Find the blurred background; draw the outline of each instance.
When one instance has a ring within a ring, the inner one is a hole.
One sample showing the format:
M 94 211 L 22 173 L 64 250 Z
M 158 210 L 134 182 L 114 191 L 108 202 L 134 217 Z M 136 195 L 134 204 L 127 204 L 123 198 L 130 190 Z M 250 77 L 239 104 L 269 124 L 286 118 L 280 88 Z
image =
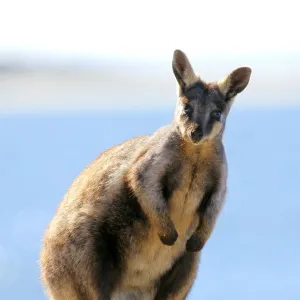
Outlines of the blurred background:
M 173 51 L 178 48 L 186 52 L 197 72 L 207 81 L 220 79 L 238 66 L 247 65 L 253 69 L 251 81 L 247 88 L 236 100 L 229 117 L 224 141 L 229 163 L 229 191 L 226 204 L 211 238 L 204 249 L 197 279 L 188 299 L 224 300 L 255 299 L 300 299 L 300 218 L 299 172 L 300 168 L 299 114 L 300 94 L 300 25 L 297 1 L 157 1 L 137 1 L 1 0 L 0 16 L 0 164 L 2 172 L 0 176 L 1 205 L 0 214 L 0 299 L 46 299 L 40 280 L 38 262 L 42 236 L 66 190 L 78 173 L 102 151 L 135 135 L 148 134 L 171 121 L 176 100 L 174 79 L 171 66 Z

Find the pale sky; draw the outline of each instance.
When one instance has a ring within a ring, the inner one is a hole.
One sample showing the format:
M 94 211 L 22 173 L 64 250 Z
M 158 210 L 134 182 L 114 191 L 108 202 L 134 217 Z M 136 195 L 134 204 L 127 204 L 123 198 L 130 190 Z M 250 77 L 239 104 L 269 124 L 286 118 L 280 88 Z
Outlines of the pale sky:
M 175 48 L 183 49 L 190 54 L 202 53 L 204 55 L 249 55 L 294 54 L 300 53 L 300 41 L 299 0 L 273 1 L 254 0 L 248 1 L 223 0 L 209 1 L 166 1 L 160 0 L 142 1 L 135 0 L 113 1 L 87 0 L 83 1 L 65 0 L 0 0 L 0 53 L 16 53 L 29 52 L 55 55 L 86 55 L 98 57 L 108 56 L 117 57 L 146 58 L 169 57 Z

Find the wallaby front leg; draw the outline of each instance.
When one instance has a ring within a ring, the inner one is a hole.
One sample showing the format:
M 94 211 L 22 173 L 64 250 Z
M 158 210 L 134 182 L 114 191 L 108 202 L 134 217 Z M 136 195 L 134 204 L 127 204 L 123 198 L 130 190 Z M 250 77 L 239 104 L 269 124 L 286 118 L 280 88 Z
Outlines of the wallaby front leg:
M 168 212 L 167 200 L 163 196 L 162 190 L 163 188 L 161 182 L 167 168 L 167 164 L 166 160 L 161 161 L 152 157 L 148 157 L 147 160 L 138 162 L 134 168 L 130 171 L 129 178 L 130 185 L 136 196 L 142 209 L 149 219 L 151 225 L 155 228 L 162 243 L 166 245 L 172 245 L 177 241 L 178 234 Z
M 199 251 L 203 248 L 210 236 L 215 226 L 216 221 L 219 214 L 222 208 L 226 192 L 225 191 L 225 187 L 217 191 L 212 193 L 208 193 L 204 198 L 200 206 L 199 211 L 199 222 L 198 226 L 196 230 L 192 235 L 187 242 L 186 247 L 186 251 L 191 252 L 195 252 Z
M 161 195 L 157 194 L 153 201 L 151 198 L 145 197 L 146 191 L 144 191 L 140 197 L 138 197 L 141 206 L 143 210 L 149 218 L 150 222 L 157 231 L 159 237 L 162 243 L 169 246 L 174 245 L 178 237 L 178 234 L 176 230 L 173 222 L 170 217 L 168 212 L 168 208 L 165 199 Z

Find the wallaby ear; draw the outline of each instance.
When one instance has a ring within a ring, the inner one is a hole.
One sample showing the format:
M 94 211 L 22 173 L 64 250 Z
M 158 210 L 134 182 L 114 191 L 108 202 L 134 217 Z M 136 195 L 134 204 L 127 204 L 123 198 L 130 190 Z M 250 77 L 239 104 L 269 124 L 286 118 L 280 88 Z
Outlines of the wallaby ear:
M 218 82 L 218 85 L 221 92 L 225 97 L 227 102 L 228 101 L 244 90 L 247 86 L 249 82 L 251 73 L 251 68 L 247 67 L 240 67 L 233 71 L 227 76 Z
M 185 53 L 178 49 L 174 51 L 172 65 L 173 71 L 179 85 L 182 89 L 184 89 L 192 84 L 198 80 L 199 80 L 198 76 L 194 73 L 193 69 Z

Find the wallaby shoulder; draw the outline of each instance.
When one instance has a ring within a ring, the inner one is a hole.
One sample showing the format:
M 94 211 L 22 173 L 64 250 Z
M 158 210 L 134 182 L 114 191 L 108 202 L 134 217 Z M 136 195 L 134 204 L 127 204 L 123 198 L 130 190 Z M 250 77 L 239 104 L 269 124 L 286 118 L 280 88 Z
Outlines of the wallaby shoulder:
M 160 128 L 152 134 L 139 136 L 129 139 L 104 151 L 95 159 L 78 175 L 70 186 L 59 207 L 59 210 L 70 209 L 78 213 L 83 206 L 93 202 L 94 203 L 100 200 L 105 201 L 111 199 L 112 193 L 116 194 L 122 189 L 126 175 L 134 166 L 138 165 L 141 160 L 146 161 L 145 168 L 151 165 L 151 159 L 159 159 L 163 160 L 163 154 L 169 159 L 175 154 L 178 147 L 178 138 L 175 138 L 176 134 L 172 124 Z

